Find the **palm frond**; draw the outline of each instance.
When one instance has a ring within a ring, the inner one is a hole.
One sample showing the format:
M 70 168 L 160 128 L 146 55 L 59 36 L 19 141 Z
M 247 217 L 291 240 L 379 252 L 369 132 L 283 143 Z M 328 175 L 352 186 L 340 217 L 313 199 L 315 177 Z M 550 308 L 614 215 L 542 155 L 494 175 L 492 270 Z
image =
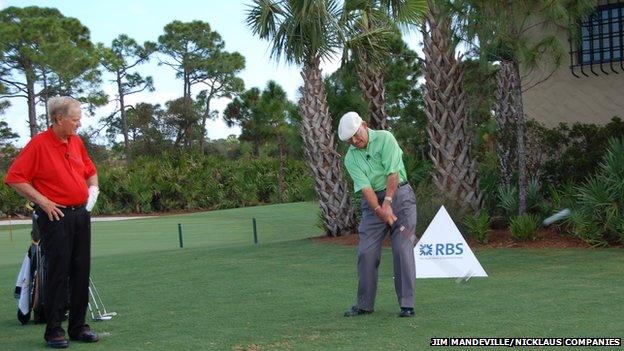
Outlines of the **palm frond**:
M 271 57 L 279 60 L 283 58 L 288 62 L 302 63 L 316 58 L 327 59 L 333 56 L 340 47 L 343 39 L 338 22 L 341 16 L 341 9 L 335 0 L 293 0 L 287 1 L 265 0 L 254 0 L 254 4 L 248 12 L 246 23 L 256 35 L 271 42 Z
M 428 5 L 426 0 L 381 0 L 380 5 L 395 19 L 399 25 L 414 26 L 420 25 L 428 9 Z
M 281 1 L 271 0 L 253 0 L 254 5 L 248 5 L 247 16 L 245 21 L 247 25 L 252 31 L 254 35 L 258 35 L 260 38 L 265 39 L 275 36 L 277 17 L 283 14 L 283 11 L 280 5 Z

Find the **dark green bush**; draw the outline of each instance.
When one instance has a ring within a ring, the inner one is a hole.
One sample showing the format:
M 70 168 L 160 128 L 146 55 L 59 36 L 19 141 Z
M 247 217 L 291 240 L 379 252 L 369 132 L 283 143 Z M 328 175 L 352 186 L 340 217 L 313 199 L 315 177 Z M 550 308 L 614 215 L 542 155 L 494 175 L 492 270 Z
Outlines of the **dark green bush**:
M 567 182 L 580 183 L 589 175 L 595 173 L 598 169 L 600 159 L 607 149 L 609 138 L 624 138 L 624 123 L 620 118 L 614 117 L 611 122 L 603 126 L 592 124 L 581 124 L 577 123 L 572 125 L 560 124 L 557 128 L 549 129 L 542 128 L 540 147 L 545 159 L 541 167 L 541 183 L 561 186 Z
M 0 172 L 0 216 L 10 215 L 15 213 L 19 213 L 26 214 L 27 209 L 23 206 L 28 202 L 19 195 L 11 188 L 4 183 L 4 179 L 6 175 L 4 172 Z
M 100 187 L 100 195 L 93 213 L 98 214 L 141 213 L 176 211 L 221 209 L 279 202 L 280 198 L 285 202 L 307 201 L 314 200 L 313 180 L 304 162 L 292 159 L 285 160 L 284 189 L 279 190 L 279 160 L 267 157 L 232 160 L 220 157 L 188 155 L 179 157 L 164 157 L 144 156 L 134 159 L 130 165 L 112 162 L 98 165 L 98 172 Z M 0 183 L 0 211 L 8 214 L 16 212 L 25 213 L 24 200 L 6 185 Z
M 610 139 L 607 150 L 600 163 L 598 172 L 576 189 L 577 193 L 575 197 L 576 203 L 567 222 L 569 231 L 589 244 L 597 246 L 604 246 L 619 242 L 624 244 L 624 139 Z

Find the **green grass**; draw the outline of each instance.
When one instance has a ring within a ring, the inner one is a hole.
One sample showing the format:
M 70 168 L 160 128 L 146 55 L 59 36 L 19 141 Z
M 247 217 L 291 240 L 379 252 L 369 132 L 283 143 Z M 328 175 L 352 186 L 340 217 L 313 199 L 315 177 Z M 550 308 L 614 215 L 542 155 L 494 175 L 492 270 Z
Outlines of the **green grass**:
M 432 337 L 622 337 L 621 315 L 624 304 L 624 256 L 621 249 L 578 249 L 560 250 L 496 249 L 479 250 L 475 253 L 491 277 L 471 279 L 468 284 L 456 284 L 453 279 L 417 280 L 416 317 L 400 320 L 392 280 L 391 251 L 383 250 L 375 314 L 355 318 L 344 318 L 341 313 L 353 303 L 356 289 L 355 248 L 316 243 L 306 238 L 322 233 L 316 226 L 317 205 L 310 203 L 260 207 L 112 223 L 93 223 L 93 276 L 108 308 L 120 313 L 114 320 L 92 324 L 93 329 L 103 334 L 100 343 L 93 345 L 71 343 L 70 348 L 80 350 L 424 350 Z M 41 350 L 43 325 L 20 326 L 15 317 L 16 308 L 11 293 L 17 271 L 27 245 L 26 234 L 14 233 L 16 240 L 11 245 L 4 230 L 0 235 L 0 280 L 5 297 L 0 297 L 0 350 Z M 258 218 L 260 245 L 251 244 L 251 217 Z M 183 223 L 185 230 L 185 249 L 177 248 L 177 223 Z

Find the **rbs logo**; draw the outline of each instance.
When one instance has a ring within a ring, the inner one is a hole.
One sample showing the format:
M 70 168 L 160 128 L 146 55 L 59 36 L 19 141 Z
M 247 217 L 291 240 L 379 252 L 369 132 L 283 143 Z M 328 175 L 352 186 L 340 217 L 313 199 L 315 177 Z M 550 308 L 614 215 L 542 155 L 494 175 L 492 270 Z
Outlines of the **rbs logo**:
M 444 256 L 461 255 L 464 251 L 463 247 L 463 243 L 439 243 L 435 245 L 435 249 L 433 244 L 420 244 L 419 256 Z

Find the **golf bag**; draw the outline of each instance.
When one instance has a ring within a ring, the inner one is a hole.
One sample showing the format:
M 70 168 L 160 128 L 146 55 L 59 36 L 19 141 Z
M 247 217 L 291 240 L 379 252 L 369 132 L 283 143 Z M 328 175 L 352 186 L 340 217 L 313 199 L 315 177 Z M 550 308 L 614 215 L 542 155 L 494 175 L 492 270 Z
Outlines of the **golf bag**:
M 31 234 L 32 242 L 24 259 L 16 281 L 14 296 L 18 303 L 17 317 L 22 325 L 26 324 L 30 321 L 31 315 L 35 324 L 46 323 L 46 317 L 44 311 L 44 302 L 45 290 L 44 281 L 46 268 L 45 257 L 42 252 L 40 241 L 40 233 L 36 221 L 38 216 L 33 212 L 32 219 L 33 221 Z M 66 318 L 69 305 L 69 294 L 67 294 L 64 319 Z
M 22 265 L 17 278 L 14 295 L 18 305 L 17 314 L 17 318 L 23 326 L 29 322 L 32 316 L 35 324 L 46 322 L 46 317 L 44 312 L 45 280 L 46 267 L 45 256 L 42 252 L 40 242 L 41 237 L 37 223 L 37 214 L 33 212 L 33 221 L 31 234 L 32 242 L 23 261 Z M 88 306 L 91 316 L 94 321 L 109 320 L 118 313 L 114 312 L 108 312 L 102 301 L 101 297 L 92 279 L 89 277 L 89 301 Z M 65 311 L 63 320 L 67 319 L 70 303 L 69 282 L 68 280 L 65 307 Z
M 16 283 L 14 295 L 18 302 L 17 318 L 23 324 L 28 323 L 31 317 L 32 312 L 34 323 L 45 323 L 45 316 L 43 310 L 43 258 L 41 254 L 41 250 L 38 243 L 33 242 L 28 250 L 21 267 Z

